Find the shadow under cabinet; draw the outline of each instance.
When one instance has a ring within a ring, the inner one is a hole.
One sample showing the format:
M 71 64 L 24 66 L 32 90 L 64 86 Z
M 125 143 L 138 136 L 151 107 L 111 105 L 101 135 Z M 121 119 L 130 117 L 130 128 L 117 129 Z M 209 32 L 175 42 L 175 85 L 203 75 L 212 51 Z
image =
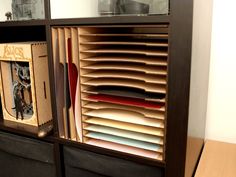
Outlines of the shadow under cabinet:
M 56 177 L 55 171 L 55 167 L 53 150 L 53 146 L 52 144 L 39 141 L 19 136 L 6 133 L 0 132 L 0 168 L 1 166 L 0 175 L 2 177 L 16 177 L 14 176 L 21 177 Z

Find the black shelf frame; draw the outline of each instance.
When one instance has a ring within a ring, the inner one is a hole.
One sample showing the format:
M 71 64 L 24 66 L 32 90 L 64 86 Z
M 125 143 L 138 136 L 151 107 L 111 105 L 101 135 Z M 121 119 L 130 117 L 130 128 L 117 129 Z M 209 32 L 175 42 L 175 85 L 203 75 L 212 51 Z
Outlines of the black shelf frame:
M 170 19 L 170 16 L 168 15 L 161 15 L 157 16 L 106 16 L 96 17 L 80 18 L 60 19 L 52 19 L 49 24 L 53 26 L 68 25 L 112 25 L 119 24 L 117 25 L 133 24 L 148 24 L 165 23 L 169 23 Z
M 31 27 L 29 26 L 44 26 L 48 24 L 49 24 L 49 20 L 43 19 L 41 20 L 26 20 L 22 21 L 24 20 L 20 21 L 10 21 L 0 22 L 0 27 L 12 27 L 23 26 L 23 27 L 27 26 Z
M 51 95 L 53 115 L 54 132 L 52 136 L 40 139 L 54 144 L 54 153 L 57 169 L 57 176 L 62 177 L 64 173 L 62 159 L 62 146 L 68 146 L 86 150 L 105 155 L 120 158 L 139 163 L 159 167 L 165 169 L 165 177 L 185 177 L 186 154 L 186 150 L 188 135 L 188 116 L 189 100 L 190 84 L 191 62 L 192 23 L 193 13 L 193 0 L 170 0 L 170 14 L 166 15 L 146 16 L 123 16 L 84 18 L 58 19 L 51 19 L 50 14 L 50 0 L 45 0 L 45 20 L 12 21 L 0 22 L 0 30 L 6 28 L 27 28 L 40 27 L 45 29 L 46 38 L 45 39 L 48 45 L 49 70 L 51 87 Z M 58 137 L 58 133 L 56 109 L 54 78 L 52 54 L 51 28 L 54 26 L 75 26 L 110 25 L 154 25 L 156 24 L 169 24 L 170 28 L 169 33 L 170 36 L 169 41 L 170 46 L 169 50 L 168 69 L 168 90 L 167 113 L 166 146 L 166 158 L 165 162 L 161 162 L 133 155 L 80 143 L 63 139 Z M 10 126 L 0 118 L 0 130 L 20 135 L 38 139 L 36 130 L 24 129 L 26 130 L 17 129 L 17 126 Z M 12 40 L 11 35 L 8 40 Z M 0 44 L 2 39 L 0 35 Z

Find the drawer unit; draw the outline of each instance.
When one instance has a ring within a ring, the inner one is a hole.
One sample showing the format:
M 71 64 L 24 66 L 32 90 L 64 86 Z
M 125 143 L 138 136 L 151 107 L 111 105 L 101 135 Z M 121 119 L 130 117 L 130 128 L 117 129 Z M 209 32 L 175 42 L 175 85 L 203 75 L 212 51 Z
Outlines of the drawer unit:
M 55 172 L 55 168 L 53 152 L 53 145 L 51 144 L 32 139 L 6 133 L 0 132 L 0 168 L 1 166 L 0 175 L 2 177 L 31 177 L 56 177 Z
M 64 153 L 64 160 L 66 177 L 78 177 L 76 176 L 85 177 L 164 177 L 163 169 L 159 167 L 154 167 L 140 164 L 125 160 L 108 156 L 95 153 L 65 146 L 63 149 Z

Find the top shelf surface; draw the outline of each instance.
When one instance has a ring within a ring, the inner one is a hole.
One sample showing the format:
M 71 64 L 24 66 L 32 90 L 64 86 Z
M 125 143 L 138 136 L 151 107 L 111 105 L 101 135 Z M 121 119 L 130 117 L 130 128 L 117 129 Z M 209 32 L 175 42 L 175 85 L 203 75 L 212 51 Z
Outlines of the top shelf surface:
M 6 21 L 0 22 L 0 27 L 9 27 L 13 26 L 11 27 L 18 26 L 42 26 L 48 24 L 48 20 L 23 20 L 25 21 L 21 20 L 23 21 Z
M 56 19 L 50 20 L 50 24 L 53 25 L 80 25 L 78 24 L 84 25 L 95 24 L 93 25 L 100 24 L 134 24 L 143 23 L 147 24 L 162 23 L 169 23 L 170 19 L 170 16 L 168 15 L 157 15 L 153 16 L 110 16 L 98 17 L 84 18 L 80 18 L 62 19 Z
M 10 21 L 0 22 L 0 27 L 29 26 L 36 26 L 49 25 L 53 26 L 60 25 L 87 25 L 108 24 L 110 25 L 115 24 L 141 24 L 139 23 L 146 24 L 165 23 L 169 23 L 170 21 L 170 16 L 168 15 L 157 15 L 153 16 L 112 16 L 100 17 L 82 18 L 78 18 L 58 19 L 54 19 L 46 20 L 48 19 L 42 20 L 35 20 L 15 21 Z

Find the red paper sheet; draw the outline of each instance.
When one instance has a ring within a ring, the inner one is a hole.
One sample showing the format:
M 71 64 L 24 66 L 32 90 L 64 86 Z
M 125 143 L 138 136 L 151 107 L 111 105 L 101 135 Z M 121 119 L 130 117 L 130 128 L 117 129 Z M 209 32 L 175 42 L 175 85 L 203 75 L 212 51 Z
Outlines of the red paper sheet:
M 69 37 L 68 42 L 68 69 L 70 90 L 70 94 L 71 102 L 73 107 L 73 111 L 75 114 L 75 98 L 76 92 L 77 80 L 78 74 L 76 66 L 72 63 L 72 51 L 71 40 Z

